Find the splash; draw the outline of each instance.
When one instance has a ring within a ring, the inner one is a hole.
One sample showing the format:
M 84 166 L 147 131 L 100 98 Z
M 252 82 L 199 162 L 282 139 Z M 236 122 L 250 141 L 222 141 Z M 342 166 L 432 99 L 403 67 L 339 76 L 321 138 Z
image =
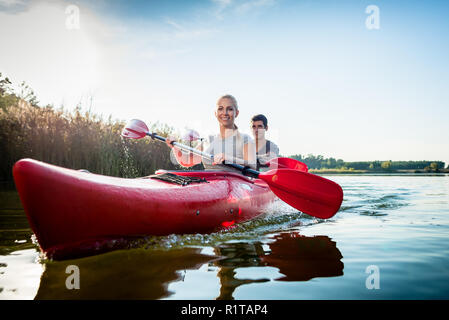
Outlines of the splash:
M 127 178 L 135 178 L 139 175 L 138 171 L 135 166 L 134 160 L 129 148 L 128 143 L 130 143 L 128 140 L 121 137 L 122 144 L 123 148 L 123 152 L 120 161 L 120 170 L 122 174 L 122 177 Z
M 150 250 L 165 250 L 194 246 L 216 246 L 226 242 L 238 241 L 251 239 L 251 241 L 259 241 L 268 234 L 275 232 L 284 231 L 299 226 L 303 227 L 324 222 L 328 220 L 321 220 L 302 213 L 279 201 L 269 211 L 255 219 L 242 223 L 234 225 L 230 228 L 226 228 L 210 234 L 194 234 L 159 236 L 148 236 L 138 240 L 133 243 L 133 247 L 141 247 Z

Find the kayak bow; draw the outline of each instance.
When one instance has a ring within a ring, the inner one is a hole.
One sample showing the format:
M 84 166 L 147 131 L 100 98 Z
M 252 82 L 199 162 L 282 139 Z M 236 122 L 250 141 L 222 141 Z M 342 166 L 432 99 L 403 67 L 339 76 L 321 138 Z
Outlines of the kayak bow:
M 14 180 L 31 227 L 44 253 L 69 246 L 74 247 L 80 242 L 97 239 L 134 236 L 203 233 L 213 232 L 253 218 L 261 214 L 276 197 L 270 190 L 266 183 L 260 180 L 251 180 L 237 173 L 228 172 L 200 171 L 170 172 L 182 176 L 206 179 L 207 183 L 193 183 L 184 186 L 152 178 L 126 179 L 93 174 L 64 168 L 29 159 L 22 159 L 15 164 L 13 170 Z

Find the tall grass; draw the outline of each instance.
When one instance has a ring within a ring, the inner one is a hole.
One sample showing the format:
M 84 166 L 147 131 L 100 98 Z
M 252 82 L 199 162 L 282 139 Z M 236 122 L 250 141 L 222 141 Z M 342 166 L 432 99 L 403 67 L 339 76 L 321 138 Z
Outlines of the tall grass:
M 144 176 L 152 173 L 158 168 L 176 169 L 175 165 L 171 163 L 168 148 L 162 143 L 148 139 L 136 140 L 121 139 L 120 133 L 124 125 L 121 121 L 104 120 L 90 112 L 82 112 L 80 108 L 70 112 L 61 109 L 55 110 L 52 106 L 40 107 L 29 103 L 21 99 L 17 99 L 15 103 L 0 109 L 0 181 L 12 181 L 12 168 L 15 162 L 22 158 L 31 158 L 73 169 L 86 169 L 92 172 L 111 176 L 128 177 Z M 166 126 L 154 124 L 151 129 L 164 136 L 168 135 L 173 130 Z

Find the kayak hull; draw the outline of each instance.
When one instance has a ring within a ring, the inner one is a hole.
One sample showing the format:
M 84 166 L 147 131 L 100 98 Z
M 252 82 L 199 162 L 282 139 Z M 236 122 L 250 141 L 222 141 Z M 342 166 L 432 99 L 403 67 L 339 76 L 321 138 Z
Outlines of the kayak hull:
M 194 183 L 184 186 L 150 178 L 126 179 L 99 175 L 64 168 L 29 159 L 24 159 L 17 162 L 12 169 L 16 186 L 30 225 L 43 251 L 48 252 L 60 248 L 69 247 L 90 240 L 134 236 L 203 233 L 210 233 L 256 217 L 265 211 L 267 206 L 277 198 L 263 181 L 249 179 L 237 173 L 200 171 L 194 172 L 171 172 L 181 175 L 205 178 L 208 183 Z

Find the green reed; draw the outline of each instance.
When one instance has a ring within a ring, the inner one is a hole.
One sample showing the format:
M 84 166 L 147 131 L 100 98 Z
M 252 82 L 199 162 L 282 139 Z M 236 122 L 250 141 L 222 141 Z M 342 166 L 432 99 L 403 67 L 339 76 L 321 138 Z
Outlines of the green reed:
M 14 104 L 0 109 L 0 181 L 12 181 L 12 168 L 15 162 L 22 158 L 31 158 L 72 169 L 86 169 L 94 173 L 123 177 L 133 177 L 149 175 L 159 168 L 176 169 L 175 165 L 170 162 L 169 149 L 164 144 L 150 139 L 134 140 L 122 139 L 120 135 L 125 123 L 121 121 L 104 120 L 97 115 L 89 111 L 83 112 L 79 107 L 70 112 L 62 109 L 55 109 L 51 106 L 41 107 L 33 105 L 21 99 L 17 99 Z M 162 135 L 166 135 L 172 132 L 172 128 L 157 123 L 152 125 L 151 129 Z

